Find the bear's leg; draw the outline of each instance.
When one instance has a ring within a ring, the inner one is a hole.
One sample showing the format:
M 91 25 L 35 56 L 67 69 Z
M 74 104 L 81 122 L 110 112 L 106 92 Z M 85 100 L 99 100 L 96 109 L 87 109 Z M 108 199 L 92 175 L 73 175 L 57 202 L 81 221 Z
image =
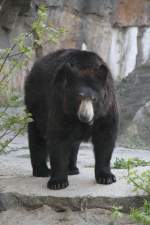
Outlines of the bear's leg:
M 77 163 L 77 156 L 80 144 L 81 143 L 75 142 L 72 147 L 71 152 L 69 164 L 68 175 L 75 175 L 79 174 L 79 170 L 76 165 Z
M 53 140 L 54 141 L 49 141 L 48 146 L 50 156 L 51 170 L 51 176 L 49 181 L 47 185 L 48 188 L 56 190 L 65 188 L 69 185 L 68 180 L 68 171 L 70 155 L 71 144 L 67 143 L 67 141 Z
M 30 122 L 28 125 L 28 133 L 29 145 L 31 161 L 32 166 L 33 170 L 33 176 L 40 177 L 48 177 L 50 174 L 50 169 L 48 169 L 47 164 L 47 157 L 48 155 L 46 149 L 46 143 L 44 137 L 42 137 L 39 133 L 38 128 L 37 130 L 35 122 Z
M 96 182 L 102 184 L 110 184 L 114 182 L 116 182 L 116 177 L 111 172 L 110 166 L 110 162 L 112 154 L 115 144 L 117 129 L 115 128 L 116 126 L 109 127 L 107 123 L 106 126 L 103 126 L 95 132 L 92 138 L 93 146 L 94 144 L 95 163 L 95 174 Z

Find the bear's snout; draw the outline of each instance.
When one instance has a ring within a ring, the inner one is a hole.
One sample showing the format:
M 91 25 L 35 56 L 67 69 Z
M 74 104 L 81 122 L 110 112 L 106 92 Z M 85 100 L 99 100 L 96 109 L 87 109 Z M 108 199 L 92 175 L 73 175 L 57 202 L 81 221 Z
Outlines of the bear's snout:
M 82 100 L 79 107 L 78 112 L 77 114 L 80 121 L 86 123 L 90 123 L 90 125 L 93 120 L 94 116 L 94 112 L 93 105 L 91 100 Z

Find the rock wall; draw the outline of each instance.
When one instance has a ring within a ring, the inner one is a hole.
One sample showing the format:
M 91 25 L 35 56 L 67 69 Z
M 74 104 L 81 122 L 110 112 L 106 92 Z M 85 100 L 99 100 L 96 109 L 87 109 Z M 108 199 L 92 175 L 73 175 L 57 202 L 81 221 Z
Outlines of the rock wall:
M 63 26 L 67 31 L 65 37 L 58 45 L 45 47 L 45 55 L 48 51 L 62 47 L 81 48 L 83 43 L 86 45 L 87 49 L 97 52 L 108 64 L 116 80 L 125 77 L 134 70 L 137 65 L 145 63 L 149 59 L 150 55 L 150 0 L 144 0 L 143 1 L 137 0 L 79 0 L 4 0 L 0 0 L 0 32 L 1 36 L 0 41 L 0 48 L 4 48 L 10 46 L 13 39 L 16 36 L 22 31 L 30 29 L 31 22 L 35 16 L 39 4 L 45 3 L 49 10 L 49 19 L 55 27 Z
M 136 114 L 146 103 L 150 101 L 150 96 L 147 91 L 149 89 L 148 85 L 150 72 L 150 69 L 147 70 L 147 64 L 150 60 L 150 0 L 91 0 L 0 0 L 0 49 L 11 46 L 13 40 L 17 35 L 23 31 L 29 31 L 32 22 L 36 15 L 39 4 L 44 3 L 48 9 L 49 19 L 48 19 L 56 28 L 60 27 L 64 27 L 66 31 L 65 35 L 58 44 L 47 44 L 43 46 L 44 54 L 59 48 L 75 48 L 91 50 L 97 52 L 109 66 L 114 78 L 118 83 L 118 97 L 120 105 L 121 117 L 121 134 L 123 134 L 127 126 L 133 121 Z M 16 81 L 18 87 L 23 84 L 23 79 L 17 78 Z M 145 80 L 139 76 L 141 69 L 142 68 L 142 74 L 145 74 Z

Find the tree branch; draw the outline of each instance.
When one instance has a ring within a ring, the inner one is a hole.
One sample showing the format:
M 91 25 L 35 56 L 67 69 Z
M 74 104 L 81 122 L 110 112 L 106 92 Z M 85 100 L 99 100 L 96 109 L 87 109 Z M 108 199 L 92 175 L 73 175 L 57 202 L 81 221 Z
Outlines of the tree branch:
M 10 49 L 10 50 L 7 54 L 0 68 L 0 74 L 6 62 L 9 57 L 10 54 L 16 46 L 16 44 L 14 44 Z

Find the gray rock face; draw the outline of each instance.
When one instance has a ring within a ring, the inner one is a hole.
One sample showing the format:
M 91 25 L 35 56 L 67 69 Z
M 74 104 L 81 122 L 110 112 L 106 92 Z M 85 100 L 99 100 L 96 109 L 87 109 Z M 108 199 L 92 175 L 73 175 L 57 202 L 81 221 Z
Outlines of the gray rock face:
M 35 1 L 38 5 L 42 3 L 43 3 L 49 7 L 60 7 L 61 6 L 62 7 L 64 3 L 64 0 L 35 0 Z
M 31 0 L 19 0 L 21 1 L 15 0 L 7 0 L 5 1 L 1 1 L 0 6 L 1 6 L 0 13 L 0 24 L 2 28 L 6 31 L 10 31 L 15 27 L 15 23 L 18 17 L 19 16 L 23 15 L 27 12 L 28 12 L 31 6 Z
M 110 12 L 111 14 L 113 7 L 114 9 L 114 2 L 113 4 L 112 0 L 92 0 L 94 1 L 88 0 L 87 1 L 81 0 L 77 0 L 73 1 L 69 0 L 68 2 L 67 0 L 67 5 L 81 13 L 87 14 L 91 14 L 96 15 L 101 17 L 108 16 Z
M 141 0 L 143 1 L 137 0 L 131 0 L 133 1 L 127 0 L 117 0 L 116 3 L 116 8 L 113 15 L 113 19 L 112 21 L 114 25 L 122 27 L 135 26 L 149 26 L 150 24 L 150 13 L 149 15 L 150 8 L 150 4 L 149 0 Z
M 136 148 L 136 147 L 145 149 L 150 150 L 150 111 L 150 102 L 147 102 L 145 105 L 138 110 L 133 119 L 130 123 L 126 130 L 125 129 L 123 133 L 120 137 L 120 141 L 123 145 L 132 147 Z
M 118 87 L 117 93 L 119 102 L 120 113 L 121 121 L 120 127 L 121 133 L 123 129 L 124 130 L 133 119 L 139 109 L 145 105 L 149 100 L 150 102 L 150 90 L 149 86 L 150 82 L 150 62 L 147 62 L 147 63 L 137 68 L 126 78 L 121 81 Z
M 120 112 L 120 131 L 119 142 L 127 147 L 141 148 L 145 148 L 149 150 L 150 142 L 150 102 L 149 104 L 150 98 L 150 90 L 149 86 L 150 82 L 150 62 L 147 63 L 135 69 L 127 78 L 122 80 L 119 85 L 117 90 Z
M 0 42 L 0 49 L 6 46 L 9 47 L 12 43 L 12 39 L 23 31 L 28 31 L 32 28 L 30 26 L 36 14 L 38 6 L 42 3 L 44 3 L 48 9 L 49 13 L 49 22 L 53 24 L 55 28 L 64 27 L 67 31 L 65 35 L 58 44 L 48 44 L 44 46 L 44 53 L 60 48 L 82 48 L 82 44 L 85 43 L 88 49 L 96 52 L 108 63 L 113 75 L 116 80 L 127 76 L 130 72 L 134 70 L 137 64 L 145 63 L 148 59 L 150 54 L 150 45 L 148 40 L 150 40 L 149 15 L 148 11 L 149 5 L 149 1 L 147 0 L 142 1 L 108 0 L 86 0 L 88 1 L 80 0 L 69 1 L 61 0 L 26 0 L 28 1 L 22 0 L 7 0 L 1 3 L 0 18 L 0 31 L 1 35 Z M 138 6 L 136 9 L 136 2 Z M 7 42 L 3 40 L 8 40 Z
M 147 102 L 143 107 L 139 109 L 139 110 L 136 114 L 133 120 L 133 125 L 134 123 L 137 128 L 137 132 L 140 139 L 149 146 L 150 146 L 150 102 Z

